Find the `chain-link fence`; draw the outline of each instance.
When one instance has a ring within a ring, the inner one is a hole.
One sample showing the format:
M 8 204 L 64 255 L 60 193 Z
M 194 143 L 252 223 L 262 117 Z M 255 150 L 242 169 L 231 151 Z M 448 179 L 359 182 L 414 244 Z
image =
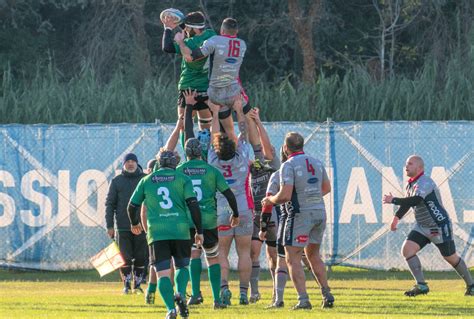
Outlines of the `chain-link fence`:
M 278 150 L 287 131 L 297 131 L 305 137 L 305 152 L 322 160 L 328 169 L 333 191 L 325 197 L 328 220 L 322 248 L 324 259 L 329 264 L 343 264 L 378 269 L 407 268 L 399 253 L 401 244 L 413 225 L 413 214 L 407 215 L 396 233 L 387 229 L 395 208 L 390 205 L 381 205 L 382 195 L 391 191 L 395 196 L 402 196 L 405 183 L 404 162 L 410 154 L 417 153 L 425 159 L 426 173 L 431 176 L 439 186 L 443 202 L 453 221 L 453 228 L 457 249 L 470 267 L 474 265 L 473 249 L 474 241 L 474 122 L 358 122 L 336 123 L 265 123 L 272 142 Z M 0 154 L 0 241 L 0 265 L 53 270 L 90 268 L 89 258 L 110 243 L 105 231 L 105 199 L 110 181 L 121 168 L 123 155 L 131 151 L 138 155 L 140 164 L 144 165 L 166 141 L 174 126 L 167 124 L 113 125 L 8 125 L 0 127 L 3 148 Z M 438 255 L 437 248 L 430 244 L 420 255 L 426 269 L 442 270 L 451 268 Z M 231 251 L 231 266 L 236 267 L 236 253 Z

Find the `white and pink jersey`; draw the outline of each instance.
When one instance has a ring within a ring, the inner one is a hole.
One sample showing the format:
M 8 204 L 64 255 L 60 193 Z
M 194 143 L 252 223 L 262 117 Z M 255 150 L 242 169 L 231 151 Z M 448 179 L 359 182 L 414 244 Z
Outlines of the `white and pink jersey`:
M 250 167 L 251 159 L 250 161 L 251 147 L 249 143 L 241 139 L 239 139 L 235 155 L 231 160 L 220 160 L 216 154 L 213 147 L 210 148 L 208 155 L 208 163 L 218 169 L 223 175 L 236 198 L 238 206 L 239 212 L 242 212 L 253 209 L 253 201 L 251 195 L 249 181 Z M 217 194 L 217 201 L 218 207 L 224 205 L 228 205 L 227 200 L 221 194 Z

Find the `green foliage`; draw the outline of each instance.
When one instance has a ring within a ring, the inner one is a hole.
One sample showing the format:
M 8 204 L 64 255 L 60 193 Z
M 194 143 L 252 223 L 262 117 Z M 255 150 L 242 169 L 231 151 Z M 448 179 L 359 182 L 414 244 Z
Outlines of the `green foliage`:
M 269 84 L 258 82 L 246 85 L 252 104 L 261 108 L 262 119 L 266 121 L 324 121 L 329 117 L 335 121 L 400 120 L 474 120 L 474 68 L 467 66 L 462 58 L 454 58 L 449 62 L 446 73 L 440 76 L 435 62 L 429 62 L 414 79 L 400 76 L 384 81 L 375 81 L 364 69 L 356 68 L 348 71 L 345 76 L 320 74 L 318 82 L 310 86 L 296 86 L 288 78 L 277 84 Z M 61 74 L 50 65 L 44 73 L 38 66 L 35 78 L 31 81 L 24 81 L 17 79 L 10 70 L 4 71 L 0 95 L 0 117 L 2 123 L 106 123 L 129 122 L 152 122 L 158 119 L 162 122 L 174 122 L 176 118 L 177 89 L 175 84 L 171 84 L 166 74 L 145 83 L 143 89 L 139 91 L 118 73 L 107 83 L 101 83 L 90 68 L 86 68 L 77 76 L 67 81 L 63 80 Z M 471 54 L 469 64 L 474 66 L 474 54 Z

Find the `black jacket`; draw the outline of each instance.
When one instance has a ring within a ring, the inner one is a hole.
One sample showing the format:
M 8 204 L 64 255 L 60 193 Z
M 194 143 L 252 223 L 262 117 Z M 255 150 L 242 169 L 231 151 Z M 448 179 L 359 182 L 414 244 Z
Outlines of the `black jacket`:
M 109 191 L 106 200 L 106 225 L 108 229 L 114 227 L 114 216 L 116 221 L 117 229 L 129 231 L 131 227 L 127 211 L 127 207 L 130 199 L 135 189 L 139 182 L 145 175 L 139 165 L 137 169 L 134 173 L 129 173 L 124 170 L 123 169 L 121 174 L 113 178 L 109 188 Z

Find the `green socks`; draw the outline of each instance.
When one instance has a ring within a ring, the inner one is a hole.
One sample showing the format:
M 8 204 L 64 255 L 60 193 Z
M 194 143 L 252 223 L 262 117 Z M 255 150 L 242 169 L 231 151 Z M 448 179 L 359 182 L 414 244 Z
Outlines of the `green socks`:
M 184 299 L 186 296 L 186 289 L 189 279 L 189 271 L 187 267 L 183 267 L 176 270 L 175 277 L 175 281 L 177 289 L 177 290 Z
M 149 283 L 147 288 L 147 292 L 156 292 L 157 286 L 156 282 L 155 284 L 153 283 Z
M 190 269 L 189 269 L 191 281 L 192 293 L 193 296 L 198 296 L 200 292 L 200 278 L 202 270 L 202 266 L 201 259 L 191 259 L 190 264 Z
M 221 273 L 221 268 L 220 264 L 215 264 L 208 267 L 208 276 L 210 281 L 213 297 L 215 302 L 220 302 L 220 293 Z
M 174 291 L 169 277 L 160 277 L 158 281 L 158 288 L 160 292 L 160 294 L 165 304 L 168 311 L 169 311 L 175 308 L 174 297 Z

